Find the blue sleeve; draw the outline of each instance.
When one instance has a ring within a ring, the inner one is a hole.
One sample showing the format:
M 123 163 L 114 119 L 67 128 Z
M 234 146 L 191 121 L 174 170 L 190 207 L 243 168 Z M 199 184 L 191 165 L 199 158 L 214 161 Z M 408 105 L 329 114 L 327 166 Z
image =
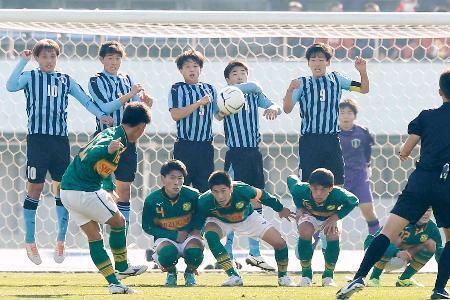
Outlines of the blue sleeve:
M 131 101 L 134 102 L 140 102 L 140 97 L 139 93 L 137 94 L 136 95 L 132 97 Z M 130 76 L 127 75 L 127 77 L 130 83 L 130 87 L 132 88 L 135 84 L 134 80 L 132 80 Z
M 292 100 L 294 104 L 296 103 L 300 103 L 300 101 L 303 96 L 303 86 L 299 86 L 301 87 L 298 89 L 294 89 L 292 95 Z M 300 78 L 297 79 L 299 80 L 301 84 L 305 82 L 304 81 L 301 76 Z
M 28 60 L 21 58 L 13 71 L 7 81 L 6 87 L 9 92 L 15 92 L 24 89 L 25 87 L 28 83 L 31 78 L 31 74 L 29 71 L 25 72 L 22 72 L 28 62 Z
M 264 93 L 259 93 L 258 97 L 258 101 L 257 102 L 259 107 L 266 109 L 274 105 L 274 103 L 269 99 L 267 97 Z
M 248 82 L 244 83 L 233 85 L 239 88 L 244 94 L 247 93 L 262 93 L 262 89 L 261 88 L 257 83 L 253 82 Z
M 90 112 L 100 119 L 101 117 L 105 116 L 105 113 L 93 102 L 91 97 L 86 94 L 82 88 L 74 79 L 70 77 L 70 87 L 69 94 L 70 94 L 76 99 Z
M 352 80 L 346 76 L 338 72 L 334 72 L 338 80 L 341 87 L 341 89 L 348 90 L 350 90 Z
M 179 108 L 181 103 L 180 102 L 179 96 L 180 92 L 179 90 L 181 87 L 177 85 L 173 85 L 170 90 L 168 96 L 168 106 L 169 110 L 173 108 Z
M 108 93 L 106 88 L 104 84 L 99 77 L 95 76 L 90 78 L 89 85 L 89 92 L 92 97 L 92 99 L 95 103 L 101 110 L 107 114 L 109 114 L 119 109 L 122 105 L 119 99 L 112 99 L 108 97 Z

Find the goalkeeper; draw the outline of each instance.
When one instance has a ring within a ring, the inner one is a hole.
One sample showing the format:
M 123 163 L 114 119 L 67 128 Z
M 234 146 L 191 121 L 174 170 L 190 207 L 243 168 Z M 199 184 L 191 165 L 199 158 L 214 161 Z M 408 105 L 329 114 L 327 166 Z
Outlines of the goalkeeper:
M 403 265 L 407 265 L 406 269 L 400 276 L 396 283 L 396 287 L 422 287 L 424 286 L 411 278 L 435 255 L 436 262 L 438 261 L 443 249 L 441 236 L 436 224 L 430 219 L 432 212 L 430 207 L 416 224 L 410 224 L 404 228 L 400 234 L 398 239 L 395 243 L 391 243 L 381 259 L 375 265 L 367 285 L 371 287 L 380 287 L 380 276 L 387 265 L 394 262 L 396 258 L 403 262 Z M 369 246 L 373 239 L 381 232 L 381 228 L 373 235 L 368 235 L 364 243 L 365 249 Z

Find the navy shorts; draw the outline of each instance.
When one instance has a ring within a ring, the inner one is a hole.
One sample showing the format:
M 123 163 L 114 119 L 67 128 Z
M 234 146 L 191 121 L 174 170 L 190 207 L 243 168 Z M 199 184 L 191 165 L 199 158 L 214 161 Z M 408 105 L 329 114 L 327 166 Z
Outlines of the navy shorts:
M 226 152 L 225 161 L 225 165 L 224 169 L 232 176 L 233 180 L 241 181 L 257 188 L 264 189 L 265 183 L 264 175 L 263 162 L 262 156 L 258 148 L 231 148 Z
M 134 181 L 137 169 L 137 152 L 135 143 L 128 143 L 125 151 L 121 155 L 117 168 L 114 173 L 116 180 L 124 182 L 132 182 Z

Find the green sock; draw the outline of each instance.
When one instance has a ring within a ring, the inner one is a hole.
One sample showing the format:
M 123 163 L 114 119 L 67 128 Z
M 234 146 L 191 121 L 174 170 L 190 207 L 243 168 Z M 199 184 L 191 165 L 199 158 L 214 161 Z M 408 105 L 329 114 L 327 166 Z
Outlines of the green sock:
M 168 244 L 158 250 L 158 260 L 161 266 L 165 268 L 169 273 L 176 273 L 176 265 L 178 261 L 178 250 L 176 246 L 172 244 Z
M 287 244 L 284 248 L 280 249 L 275 249 L 275 259 L 277 263 L 278 272 L 278 276 L 279 278 L 284 276 L 287 274 L 288 260 L 288 251 Z
M 116 277 L 111 261 L 104 247 L 103 240 L 98 240 L 94 241 L 89 241 L 89 245 L 90 255 L 92 260 L 100 272 L 106 279 L 110 283 L 118 284 L 120 283 Z
M 224 269 L 228 276 L 233 276 L 231 275 L 239 276 L 237 272 L 234 268 L 231 262 L 230 257 L 224 246 L 221 244 L 219 235 L 213 231 L 207 231 L 204 236 L 207 241 L 210 250 L 216 259 L 221 268 Z
M 322 278 L 330 277 L 333 278 L 335 266 L 339 256 L 340 250 L 339 240 L 330 240 L 332 241 L 327 241 L 327 247 L 324 254 L 325 262 L 325 269 L 323 273 Z
M 109 240 L 110 247 L 114 257 L 115 269 L 121 272 L 126 270 L 128 267 L 127 255 L 126 240 L 126 231 L 125 227 L 111 227 L 111 230 Z
M 370 277 L 370 279 L 379 279 L 386 265 L 390 260 L 392 258 L 391 256 L 387 256 L 385 255 L 374 265 L 372 273 Z
M 434 254 L 433 252 L 425 251 L 427 250 L 422 250 L 417 253 L 412 259 L 410 263 L 400 277 L 399 280 L 409 279 L 419 271 L 431 258 Z
M 302 276 L 305 277 L 312 279 L 312 273 L 311 262 L 313 254 L 312 244 L 312 240 L 307 240 L 299 239 L 298 246 L 298 251 L 302 268 Z
M 195 247 L 196 248 L 189 248 L 184 251 L 184 259 L 187 266 L 185 272 L 188 273 L 192 273 L 199 267 L 202 262 L 204 257 L 203 253 L 203 249 Z

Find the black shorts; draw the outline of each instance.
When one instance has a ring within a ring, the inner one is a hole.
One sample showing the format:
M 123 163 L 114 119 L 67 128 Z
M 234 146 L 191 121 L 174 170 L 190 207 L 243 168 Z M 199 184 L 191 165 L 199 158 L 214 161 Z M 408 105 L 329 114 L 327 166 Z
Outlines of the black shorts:
M 340 185 L 344 185 L 344 161 L 338 135 L 334 134 L 324 135 L 326 134 L 307 134 L 300 137 L 299 142 L 299 174 L 302 181 L 308 181 L 310 175 L 316 168 L 325 168 L 330 170 L 334 174 L 335 180 L 335 184 Z
M 431 171 L 418 168 L 410 175 L 407 184 L 400 195 L 391 213 L 406 219 L 412 223 L 416 223 L 430 206 L 432 207 L 435 218 L 439 227 L 450 228 L 450 178 L 443 182 L 439 179 L 440 175 L 440 171 Z
M 183 140 L 179 140 L 174 143 L 173 158 L 181 161 L 186 165 L 188 173 L 187 178 L 186 176 L 184 185 L 190 185 L 192 182 L 192 186 L 202 192 L 209 190 L 208 183 L 208 179 L 210 175 L 214 170 L 214 149 L 211 142 L 196 142 Z
M 70 146 L 68 136 L 58 136 L 38 134 L 27 135 L 27 164 L 26 175 L 29 183 L 44 183 L 47 171 L 50 173 L 52 180 L 60 182 L 64 173 L 70 162 Z
M 122 153 L 119 161 L 118 166 L 114 173 L 117 180 L 124 182 L 132 182 L 134 181 L 137 169 L 137 152 L 135 143 L 128 143 L 126 150 Z
M 263 162 L 262 156 L 258 148 L 231 148 L 226 152 L 225 161 L 225 170 L 232 176 L 233 180 L 241 181 L 248 184 L 261 189 L 264 189 L 265 183 L 264 175 Z

